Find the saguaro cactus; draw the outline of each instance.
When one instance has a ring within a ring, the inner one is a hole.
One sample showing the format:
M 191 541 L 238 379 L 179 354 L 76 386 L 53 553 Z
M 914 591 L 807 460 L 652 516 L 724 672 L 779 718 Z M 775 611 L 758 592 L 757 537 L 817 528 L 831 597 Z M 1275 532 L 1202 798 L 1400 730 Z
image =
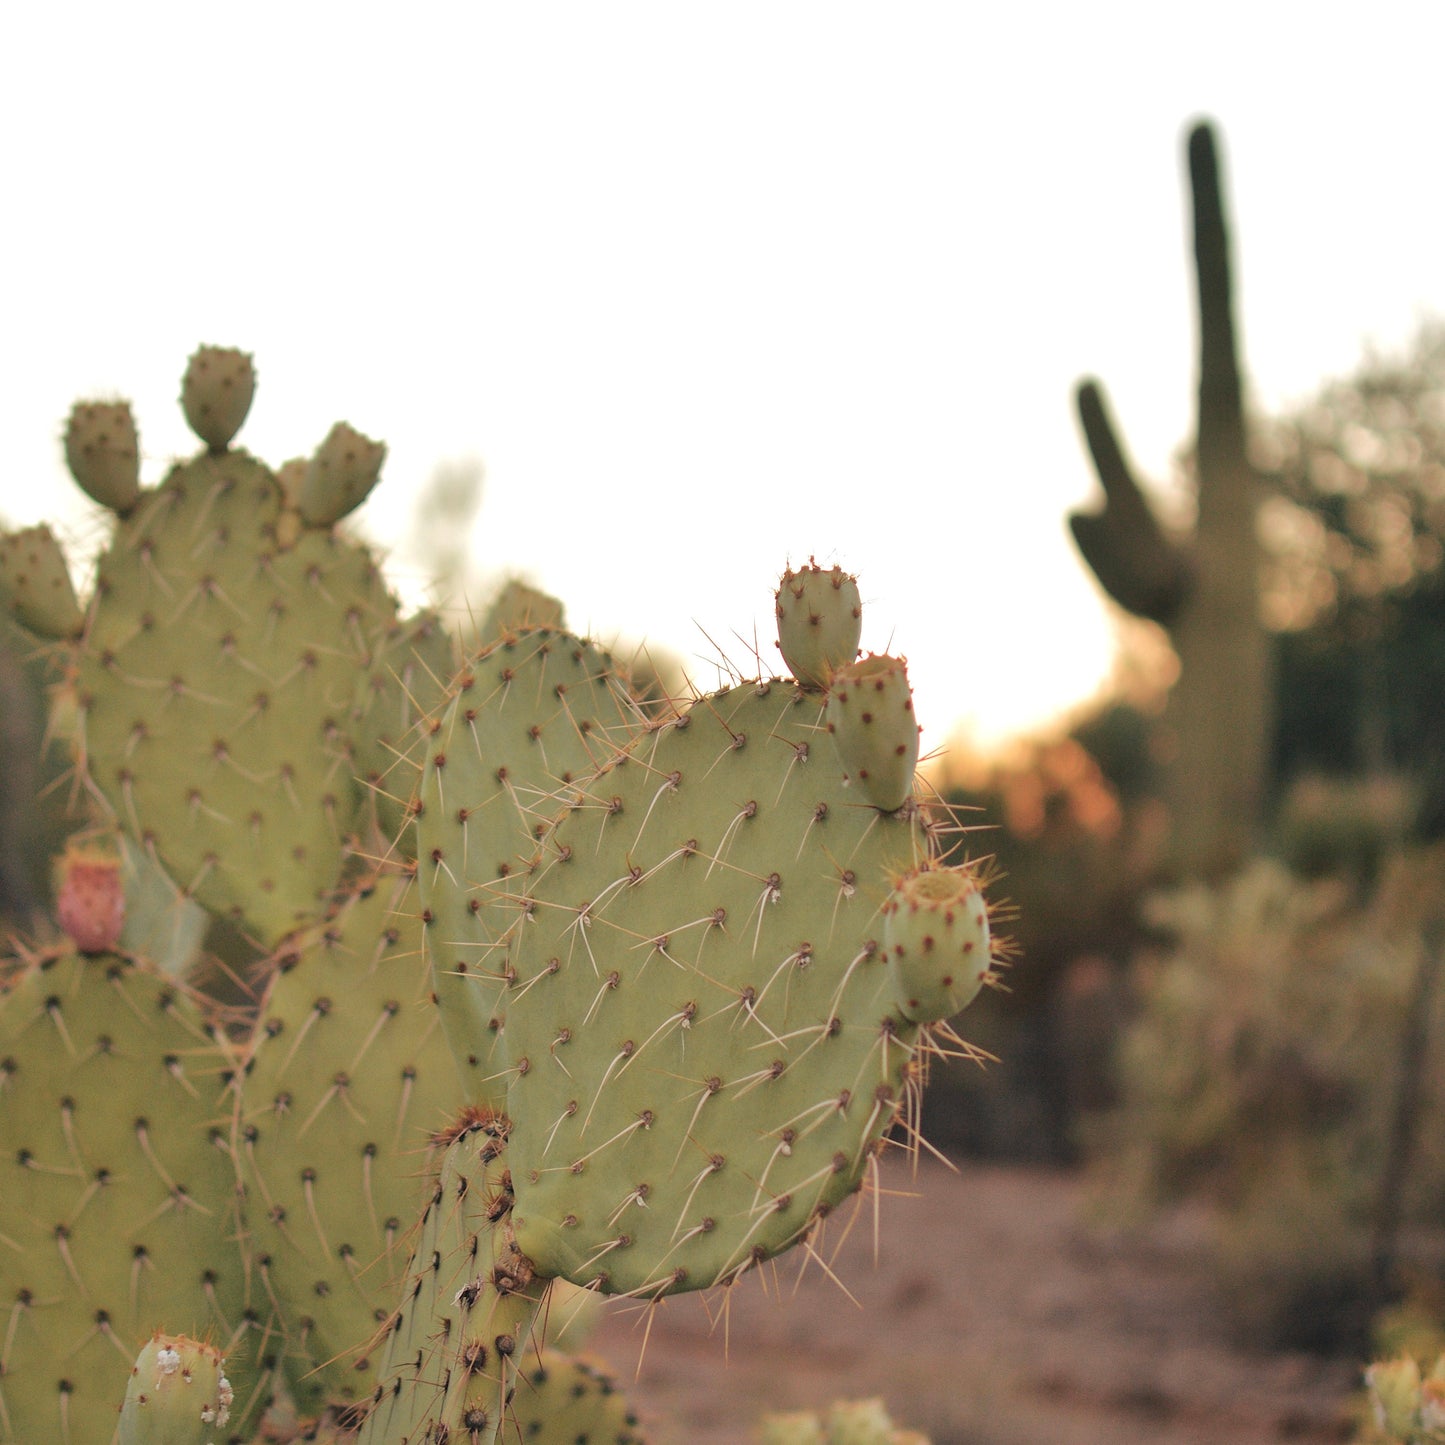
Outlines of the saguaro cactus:
M 1106 497 L 1103 512 L 1077 512 L 1069 518 L 1076 545 L 1106 592 L 1126 610 L 1165 626 L 1181 665 L 1166 717 L 1174 736 L 1168 775 L 1173 828 L 1171 864 L 1182 874 L 1207 875 L 1226 870 L 1249 850 L 1264 794 L 1271 687 L 1269 646 L 1259 615 L 1259 548 L 1255 531 L 1258 479 L 1247 457 L 1238 348 L 1233 316 L 1227 233 L 1214 131 L 1200 122 L 1189 133 L 1188 152 L 1193 198 L 1200 348 L 1196 444 L 1197 520 L 1192 537 L 1172 538 L 1154 515 L 1117 438 L 1098 382 L 1088 378 L 1078 387 L 1077 402 L 1082 426 Z

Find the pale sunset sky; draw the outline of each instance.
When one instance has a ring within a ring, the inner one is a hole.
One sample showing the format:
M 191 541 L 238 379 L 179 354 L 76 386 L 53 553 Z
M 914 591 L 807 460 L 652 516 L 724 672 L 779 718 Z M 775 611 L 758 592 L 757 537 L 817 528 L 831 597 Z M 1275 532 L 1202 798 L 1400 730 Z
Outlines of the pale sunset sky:
M 471 550 L 479 588 L 514 569 L 564 599 L 575 628 L 651 642 L 681 657 L 700 685 L 716 683 L 714 640 L 744 668 L 755 634 L 771 666 L 771 591 L 785 562 L 836 561 L 861 575 L 867 648 L 907 654 L 927 750 L 958 736 L 986 746 L 1095 695 L 1112 668 L 1114 623 L 1069 542 L 1065 516 L 1095 491 L 1070 400 L 1079 376 L 1102 377 L 1139 469 L 1160 483 L 1192 423 L 1195 341 L 1183 135 L 1194 117 L 1211 115 L 1221 127 L 1246 367 L 1255 404 L 1277 409 L 1354 368 L 1367 344 L 1398 351 L 1424 317 L 1445 314 L 1445 188 L 1439 180 L 1445 7 L 1427 4 L 1040 5 L 789 3 L 330 4 L 51 4 L 7 7 L 0 21 L 0 121 L 5 139 L 0 514 L 13 526 L 51 519 L 80 552 L 96 525 L 61 464 L 60 427 L 75 398 L 125 396 L 135 403 L 149 482 L 193 447 L 175 401 L 186 356 L 202 340 L 253 351 L 261 383 L 241 444 L 274 464 L 311 449 L 339 417 L 389 444 L 385 480 L 356 521 L 382 547 L 402 536 L 416 495 L 438 464 L 477 457 L 486 474 Z M 414 597 L 423 579 L 410 568 L 393 578 Z

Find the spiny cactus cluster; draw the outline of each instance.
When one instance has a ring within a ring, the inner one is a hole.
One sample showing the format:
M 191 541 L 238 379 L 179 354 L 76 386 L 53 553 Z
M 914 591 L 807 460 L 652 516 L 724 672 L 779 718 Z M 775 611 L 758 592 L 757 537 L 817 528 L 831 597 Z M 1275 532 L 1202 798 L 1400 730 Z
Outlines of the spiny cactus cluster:
M 72 748 L 79 842 L 61 863 L 55 932 L 10 942 L 0 996 L 0 1440 L 14 1445 L 323 1439 L 394 1445 L 500 1439 L 640 1441 L 638 1422 L 603 1376 L 549 1346 L 549 1296 L 565 1285 L 643 1300 L 730 1284 L 813 1233 L 869 1176 L 889 1133 L 912 1131 L 929 1055 L 955 1039 L 947 1022 L 991 977 L 998 955 L 976 869 L 941 865 L 942 815 L 913 791 L 919 732 L 902 660 L 858 655 L 861 616 L 855 579 L 815 565 L 786 572 L 775 596 L 787 677 L 756 677 L 683 702 L 643 703 L 608 653 L 568 631 L 548 598 L 501 612 L 468 654 L 429 613 L 403 619 L 370 553 L 337 526 L 377 482 L 384 448 L 339 424 L 311 458 L 274 470 L 232 445 L 256 389 L 249 356 L 203 347 L 187 368 L 181 401 L 204 449 L 147 488 L 129 407 L 86 402 L 73 410 L 64 445 L 75 479 L 114 521 L 84 604 L 47 528 L 0 538 L 0 588 L 13 626 L 54 665 L 53 722 Z

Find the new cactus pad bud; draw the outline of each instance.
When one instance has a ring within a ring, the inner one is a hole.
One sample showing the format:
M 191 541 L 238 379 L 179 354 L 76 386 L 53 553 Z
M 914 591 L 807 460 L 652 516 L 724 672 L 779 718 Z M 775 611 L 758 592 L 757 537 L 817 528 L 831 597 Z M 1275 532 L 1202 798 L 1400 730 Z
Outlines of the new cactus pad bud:
M 254 395 L 255 373 L 252 356 L 239 350 L 202 346 L 190 358 L 183 380 L 181 401 L 188 425 L 214 454 L 226 450 L 246 418 Z
M 221 1353 L 213 1346 L 182 1335 L 171 1335 L 157 1331 L 141 1350 L 133 1368 L 120 1414 L 118 1445 L 209 1445 L 221 1439 L 230 1418 L 233 1394 Z
M 67 464 L 77 483 L 92 499 L 122 515 L 129 512 L 139 497 L 139 449 L 135 423 L 128 403 L 81 402 L 75 405 L 68 420 L 64 441 Z
M 845 774 L 870 804 L 888 813 L 901 807 L 910 795 L 919 751 L 919 733 L 904 659 L 871 654 L 836 670 L 832 678 L 825 712 L 826 728 L 832 739 Z
M 385 446 L 366 437 L 344 422 L 338 422 L 312 457 L 298 491 L 297 504 L 303 520 L 312 527 L 328 527 L 350 513 L 363 502 L 378 481 L 385 454 Z
M 90 954 L 102 953 L 115 948 L 121 936 L 125 917 L 125 902 L 120 860 L 115 851 L 93 842 L 70 844 L 57 867 L 56 911 L 59 925 L 80 952 Z
M 834 670 L 856 659 L 861 632 L 861 602 L 856 579 L 836 566 L 824 570 L 811 560 L 805 569 L 785 571 L 774 596 L 779 648 L 794 677 L 807 689 L 826 690 Z
M 58 641 L 78 635 L 83 625 L 83 617 L 60 546 L 48 526 L 40 525 L 0 536 L 0 598 L 4 599 L 16 621 L 39 637 Z
M 987 906 L 974 873 L 966 867 L 926 867 L 903 876 L 883 904 L 883 941 L 894 983 L 897 1006 L 910 1022 L 925 1024 L 949 1018 L 973 1001 L 989 975 L 991 959 L 990 934 Z

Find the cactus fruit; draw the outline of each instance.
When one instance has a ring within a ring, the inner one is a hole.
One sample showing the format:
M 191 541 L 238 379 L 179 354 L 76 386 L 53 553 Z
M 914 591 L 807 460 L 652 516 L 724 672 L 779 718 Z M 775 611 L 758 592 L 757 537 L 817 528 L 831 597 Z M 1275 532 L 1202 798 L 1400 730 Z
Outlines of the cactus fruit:
M 883 944 L 889 963 L 900 1013 L 914 1023 L 929 1024 L 950 1018 L 970 1003 L 991 974 L 991 954 L 988 912 L 975 868 L 963 867 L 921 867 L 901 877 L 883 906 Z
M 56 953 L 30 960 L 0 999 L 0 1298 L 10 1318 L 0 1346 L 0 1440 L 78 1444 L 109 1440 L 131 1362 L 158 1321 L 232 1345 L 247 1331 L 245 1263 L 236 1242 L 234 1166 L 219 1119 L 229 1054 L 184 991 L 117 956 Z
M 344 422 L 337 422 L 314 454 L 298 489 L 296 503 L 303 520 L 312 527 L 327 528 L 347 515 L 362 503 L 378 481 L 385 454 L 385 446 L 366 437 Z
M 125 920 L 126 906 L 120 859 L 117 849 L 102 842 L 72 840 L 56 867 L 57 885 L 55 892 L 57 921 L 76 949 L 83 954 L 103 953 L 115 949 L 121 937 Z
M 460 1441 L 480 1445 L 515 1437 L 507 1421 L 519 1374 L 536 1348 L 532 1338 L 546 1286 L 517 1247 L 511 1231 L 512 1181 L 506 1158 L 509 1124 L 503 1117 L 471 1109 L 450 1130 L 446 1150 L 414 1242 L 412 1261 L 400 1305 L 384 1328 L 385 1352 L 381 1375 L 357 1439 L 357 1445 Z
M 132 1371 L 120 1415 L 118 1445 L 213 1445 L 228 1425 L 234 1399 L 223 1356 L 214 1346 L 183 1335 L 171 1335 L 157 1331 L 141 1350 Z
M 84 621 L 63 554 L 50 528 L 43 525 L 0 534 L 0 598 L 19 624 L 44 640 L 63 640 L 79 635 Z
M 66 427 L 64 446 L 68 466 L 78 485 L 95 501 L 122 516 L 128 513 L 139 498 L 139 444 L 133 416 L 128 403 L 82 402 L 73 407 Z
M 181 400 L 187 423 L 212 453 L 224 453 L 246 418 L 254 396 L 255 374 L 252 356 L 235 349 L 202 346 L 191 356 L 183 379 Z
M 390 1309 L 407 1260 L 406 1237 L 424 1202 L 429 1134 L 453 1107 L 462 1087 L 440 1035 L 416 909 L 404 904 L 409 877 L 379 876 L 340 901 L 325 920 L 290 937 L 279 953 L 244 1067 L 236 1140 L 245 1188 L 245 1212 L 256 1263 L 286 1336 L 285 1369 L 293 1397 L 305 1415 L 328 1405 L 347 1406 L 371 1392 L 376 1370 L 364 1347 Z
M 913 710 L 912 695 L 903 658 L 871 655 L 834 670 L 827 699 L 826 726 L 846 774 L 867 801 L 886 812 L 899 808 L 910 795 L 919 752 L 919 730 Z
M 506 1104 L 519 1126 L 511 1142 L 518 1244 L 542 1271 L 608 1291 L 653 1295 L 723 1283 L 806 1236 L 864 1177 L 873 1147 L 893 1122 L 905 1095 L 915 1029 L 897 1014 L 877 937 L 878 913 L 891 876 L 931 854 L 931 840 L 914 809 L 884 816 L 854 801 L 818 739 L 818 703 L 789 683 L 761 682 L 724 689 L 650 731 L 574 792 L 566 810 L 545 832 L 533 871 L 479 886 L 483 912 L 511 919 L 499 1034 L 510 1074 Z
M 861 605 L 857 579 L 836 566 L 825 570 L 811 560 L 805 569 L 785 571 L 775 594 L 775 613 L 779 632 L 778 645 L 795 678 L 806 688 L 827 690 L 834 670 L 856 659 L 861 632 Z

